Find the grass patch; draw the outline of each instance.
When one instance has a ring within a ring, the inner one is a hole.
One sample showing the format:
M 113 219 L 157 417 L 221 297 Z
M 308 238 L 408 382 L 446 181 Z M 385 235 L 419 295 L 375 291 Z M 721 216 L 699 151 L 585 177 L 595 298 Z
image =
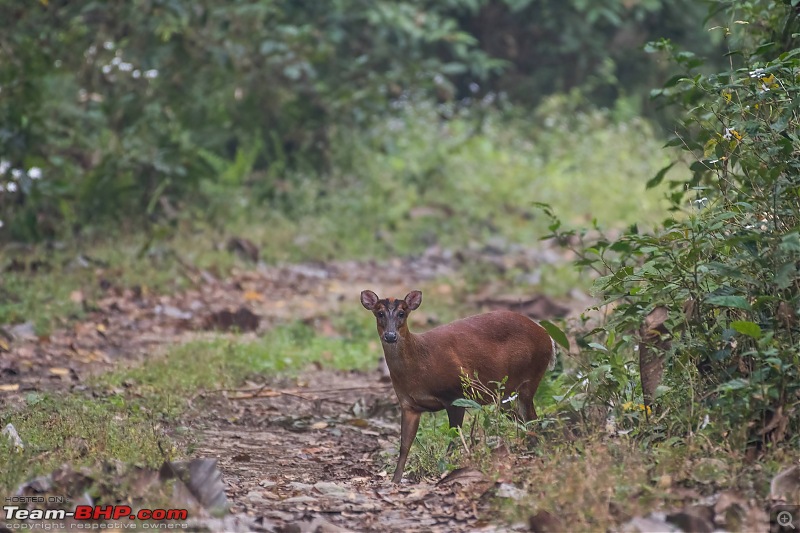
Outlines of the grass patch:
M 643 516 L 654 511 L 674 512 L 683 509 L 685 497 L 697 503 L 706 497 L 729 491 L 748 499 L 763 510 L 769 507 L 769 486 L 771 478 L 782 468 L 798 459 L 797 450 L 787 450 L 780 462 L 773 461 L 754 463 L 746 460 L 743 454 L 732 450 L 723 443 L 713 443 L 703 437 L 674 444 L 644 444 L 636 439 L 622 438 L 610 439 L 599 429 L 576 439 L 558 439 L 553 435 L 537 447 L 537 458 L 513 470 L 515 483 L 526 490 L 528 498 L 521 501 L 497 501 L 498 506 L 509 522 L 524 520 L 542 509 L 560 518 L 567 531 L 602 531 L 612 529 L 635 516 Z M 728 529 L 734 531 L 754 531 L 766 526 L 755 521 L 760 515 L 749 512 L 745 515 L 729 517 Z
M 126 236 L 109 236 L 96 240 L 72 240 L 57 251 L 43 245 L 4 250 L 7 260 L 0 261 L 0 271 L 5 270 L 0 277 L 0 324 L 34 323 L 36 333 L 41 336 L 49 334 L 53 329 L 80 319 L 95 308 L 94 302 L 103 296 L 106 288 L 123 289 L 137 288 L 145 293 L 163 293 L 184 290 L 192 284 L 185 264 L 197 269 L 208 269 L 217 274 L 227 275 L 233 266 L 241 264 L 235 256 L 216 249 L 211 233 L 204 233 L 202 237 L 187 230 L 174 244 L 166 241 L 147 249 L 148 236 L 142 233 Z M 143 247 L 150 251 L 142 254 Z
M 254 340 L 234 336 L 190 343 L 172 348 L 164 357 L 151 360 L 140 366 L 104 374 L 88 382 L 89 391 L 69 394 L 29 394 L 23 408 L 7 411 L 0 416 L 1 425 L 13 423 L 26 445 L 22 452 L 15 451 L 7 439 L 0 439 L 0 491 L 7 493 L 27 478 L 50 472 L 65 462 L 77 467 L 115 459 L 144 466 L 158 466 L 162 461 L 184 456 L 190 443 L 172 429 L 187 406 L 187 400 L 199 391 L 235 387 L 249 377 L 295 372 L 314 361 L 329 367 L 345 369 L 364 368 L 374 365 L 377 354 L 365 327 L 362 334 L 331 338 L 319 336 L 311 326 L 300 323 L 276 328 L 262 338 Z

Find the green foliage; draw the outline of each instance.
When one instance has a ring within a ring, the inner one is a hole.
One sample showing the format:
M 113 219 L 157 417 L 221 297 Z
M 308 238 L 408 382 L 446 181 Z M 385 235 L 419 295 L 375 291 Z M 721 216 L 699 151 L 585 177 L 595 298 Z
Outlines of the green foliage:
M 613 306 L 608 319 L 584 340 L 593 393 L 610 405 L 640 404 L 642 391 L 628 378 L 636 374 L 635 353 L 646 345 L 660 353 L 666 364 L 663 386 L 656 391 L 656 406 L 675 415 L 659 419 L 651 434 L 664 430 L 688 434 L 707 426 L 728 436 L 734 446 L 764 446 L 798 436 L 797 413 L 800 394 L 798 327 L 800 292 L 797 273 L 800 245 L 800 161 L 796 147 L 800 139 L 800 121 L 798 117 L 800 50 L 792 46 L 782 51 L 772 38 L 797 24 L 795 11 L 787 3 L 767 1 L 720 4 L 734 20 L 746 20 L 748 32 L 730 41 L 754 48 L 733 49 L 737 58 L 728 71 L 705 75 L 691 70 L 700 64 L 663 41 L 657 46 L 670 52 L 688 71 L 658 95 L 685 106 L 676 141 L 693 160 L 687 178 L 667 180 L 673 215 L 652 234 L 642 233 L 635 226 L 615 240 L 562 230 L 558 221 L 551 225 L 556 237 L 582 239 L 579 264 L 594 271 L 596 293 Z M 664 324 L 649 324 L 652 311 L 663 307 L 669 312 Z M 651 181 L 651 187 L 666 179 L 662 172 Z
M 415 252 L 431 244 L 457 248 L 498 236 L 513 243 L 530 242 L 531 235 L 546 230 L 545 222 L 530 206 L 536 202 L 550 202 L 574 222 L 594 217 L 612 224 L 644 219 L 656 222 L 666 207 L 657 193 L 646 193 L 637 198 L 627 193 L 642 173 L 654 172 L 669 160 L 658 152 L 660 144 L 650 126 L 640 118 L 617 123 L 605 111 L 580 112 L 576 98 L 554 97 L 530 115 L 520 108 L 466 107 L 411 100 L 404 102 L 396 118 L 373 126 L 363 135 L 342 137 L 333 153 L 337 168 L 353 170 L 333 172 L 324 183 L 309 178 L 286 190 L 274 201 L 294 220 L 313 219 L 313 225 L 303 226 L 304 239 L 293 248 L 333 256 Z M 439 114 L 445 114 L 449 119 L 443 123 Z
M 0 20 L 12 22 L 0 34 L 0 152 L 2 159 L 0 211 L 13 239 L 35 239 L 63 233 L 61 225 L 76 226 L 103 219 L 175 211 L 174 201 L 190 198 L 203 180 L 239 181 L 253 167 L 265 172 L 253 179 L 275 179 L 267 170 L 289 163 L 324 170 L 331 130 L 367 123 L 382 115 L 387 101 L 410 87 L 433 90 L 448 83 L 442 74 L 458 71 L 480 79 L 500 65 L 475 48 L 475 41 L 434 5 L 421 6 L 414 2 L 369 2 L 346 0 L 308 4 L 275 0 L 223 2 L 218 0 L 191 2 L 185 0 L 77 3 L 60 1 L 23 3 L 1 0 Z M 219 158 L 237 161 L 232 173 L 219 173 Z
M 113 220 L 125 224 L 179 219 L 186 206 L 219 207 L 218 192 L 233 189 L 246 196 L 255 190 L 255 199 L 271 211 L 292 215 L 283 199 L 288 191 L 310 188 L 305 201 L 314 205 L 316 192 L 327 189 L 330 173 L 358 173 L 361 153 L 348 155 L 345 166 L 339 144 L 397 118 L 397 106 L 410 97 L 450 104 L 507 95 L 528 110 L 554 92 L 573 90 L 581 101 L 611 106 L 614 120 L 627 123 L 640 107 L 643 84 L 664 74 L 638 52 L 647 35 L 663 35 L 706 47 L 713 45 L 705 33 L 692 30 L 701 10 L 694 2 L 603 0 L 554 3 L 512 0 L 450 0 L 446 2 L 338 0 L 300 3 L 283 0 L 82 2 L 0 0 L 0 130 L 0 241 L 49 239 Z M 407 168 L 399 187 L 417 186 L 439 174 L 430 165 L 448 155 L 449 145 L 419 169 Z M 395 143 L 394 132 L 385 129 L 372 145 Z
M 720 36 L 702 31 L 702 23 L 706 15 L 706 3 L 689 0 L 651 0 L 635 1 L 613 0 L 568 0 L 557 2 L 534 0 L 478 0 L 476 10 L 461 18 L 465 26 L 481 37 L 481 47 L 490 55 L 508 61 L 509 66 L 491 85 L 492 90 L 505 91 L 514 102 L 536 104 L 545 96 L 553 93 L 579 90 L 596 105 L 628 107 L 638 112 L 646 105 L 646 92 L 669 75 L 668 65 L 648 61 L 641 49 L 648 40 L 660 37 L 667 38 L 698 51 L 709 52 L 718 48 Z

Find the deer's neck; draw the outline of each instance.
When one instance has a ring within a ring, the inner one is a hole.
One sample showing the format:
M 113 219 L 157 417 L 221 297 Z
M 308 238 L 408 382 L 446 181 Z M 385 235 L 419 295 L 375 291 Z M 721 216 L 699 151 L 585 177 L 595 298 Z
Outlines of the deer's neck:
M 411 366 L 418 364 L 427 358 L 427 350 L 421 336 L 408 331 L 400 335 L 396 343 L 391 343 L 382 342 L 385 356 L 390 367 L 394 365 Z

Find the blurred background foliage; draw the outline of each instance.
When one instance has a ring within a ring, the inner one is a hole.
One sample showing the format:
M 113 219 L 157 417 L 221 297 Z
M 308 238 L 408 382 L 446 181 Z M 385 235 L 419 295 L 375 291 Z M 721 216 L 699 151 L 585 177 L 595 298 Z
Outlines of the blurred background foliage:
M 144 0 L 97 2 L 0 0 L 0 221 L 0 241 L 52 239 L 88 229 L 174 220 L 188 209 L 228 218 L 245 205 L 293 219 L 331 204 L 347 203 L 353 187 L 368 187 L 367 202 L 350 214 L 374 213 L 375 202 L 398 202 L 391 208 L 404 217 L 418 196 L 438 194 L 443 203 L 460 202 L 453 188 L 480 189 L 495 176 L 509 179 L 501 188 L 499 202 L 520 197 L 515 187 L 536 187 L 541 198 L 522 196 L 520 200 L 549 200 L 576 187 L 568 176 L 597 169 L 596 181 L 621 174 L 613 161 L 609 169 L 589 160 L 602 150 L 624 146 L 622 190 L 652 169 L 631 159 L 653 153 L 658 136 L 641 116 L 658 119 L 658 111 L 649 104 L 649 89 L 668 77 L 674 67 L 664 58 L 645 55 L 644 43 L 660 37 L 703 54 L 720 49 L 722 38 L 703 29 L 709 6 L 695 1 L 630 0 L 570 1 L 503 0 L 389 1 L 337 0 L 322 2 L 267 0 Z M 530 176 L 548 166 L 557 175 L 545 185 Z M 579 161 L 556 157 L 552 151 L 573 153 Z M 464 206 L 464 214 L 483 205 L 477 201 Z M 638 215 L 623 204 L 613 210 Z M 382 218 L 390 226 L 400 219 Z

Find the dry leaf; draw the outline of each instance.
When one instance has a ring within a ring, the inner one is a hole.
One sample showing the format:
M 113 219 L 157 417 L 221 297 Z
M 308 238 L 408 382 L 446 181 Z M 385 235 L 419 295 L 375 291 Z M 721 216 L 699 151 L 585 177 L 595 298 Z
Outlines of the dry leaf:
M 246 291 L 245 291 L 243 296 L 246 301 L 263 301 L 264 298 L 262 294 L 258 292 L 252 290 L 248 290 Z
M 13 392 L 19 390 L 19 384 L 15 383 L 13 384 L 0 384 L 0 392 Z
M 50 373 L 55 375 L 64 376 L 69 375 L 70 371 L 68 368 L 57 367 L 53 367 L 49 369 Z
M 800 495 L 800 466 L 794 465 L 783 470 L 772 479 L 770 487 L 770 499 L 777 501 L 787 501 L 791 502 L 793 496 Z

